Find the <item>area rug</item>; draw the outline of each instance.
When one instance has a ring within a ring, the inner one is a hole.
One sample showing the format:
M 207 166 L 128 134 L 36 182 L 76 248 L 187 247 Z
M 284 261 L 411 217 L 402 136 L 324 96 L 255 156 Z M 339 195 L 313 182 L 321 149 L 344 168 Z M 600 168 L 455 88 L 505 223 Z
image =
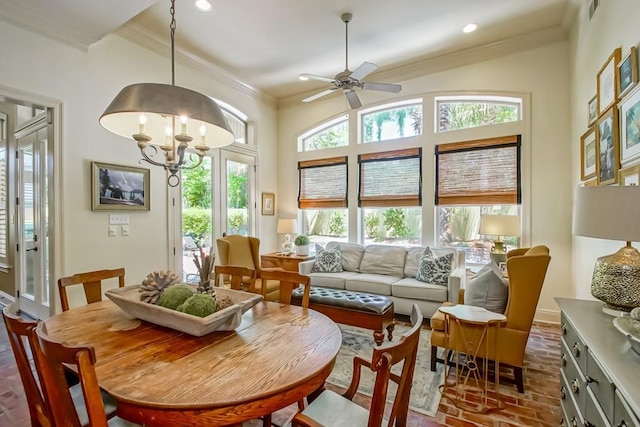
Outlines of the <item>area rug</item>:
M 430 331 L 423 328 L 420 336 L 418 354 L 414 375 L 410 401 L 410 409 L 433 418 L 437 412 L 441 396 L 438 386 L 444 381 L 444 365 L 439 363 L 436 372 L 430 371 Z M 375 345 L 373 341 L 373 335 L 371 330 L 343 325 L 338 325 L 342 333 L 343 342 L 337 358 L 335 367 L 328 379 L 330 383 L 340 387 L 347 388 L 352 377 L 353 359 L 355 355 L 361 356 L 366 360 L 371 360 L 372 350 Z M 371 396 L 374 382 L 374 373 L 363 367 L 358 392 Z M 398 324 L 394 331 L 394 341 L 409 329 L 408 325 Z M 396 388 L 395 383 L 391 382 L 387 398 L 391 402 L 395 396 Z M 393 372 L 401 373 L 401 364 L 393 368 Z

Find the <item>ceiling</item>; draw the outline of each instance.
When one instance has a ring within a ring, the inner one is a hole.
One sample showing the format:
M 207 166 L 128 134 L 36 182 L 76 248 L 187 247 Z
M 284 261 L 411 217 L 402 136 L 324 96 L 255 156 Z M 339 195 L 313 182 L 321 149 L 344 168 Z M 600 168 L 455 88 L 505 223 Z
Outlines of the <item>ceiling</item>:
M 332 77 L 345 68 L 345 27 L 339 16 L 346 11 L 354 14 L 349 29 L 349 68 L 353 70 L 364 61 L 374 62 L 380 68 L 366 80 L 393 82 L 394 71 L 426 61 L 466 52 L 526 36 L 533 41 L 550 31 L 566 37 L 581 0 L 405 0 L 397 2 L 362 0 L 277 0 L 210 0 L 214 10 L 204 13 L 195 8 L 193 0 L 176 0 L 176 49 L 227 71 L 245 84 L 279 98 L 327 87 L 327 83 L 297 80 L 300 73 L 308 73 Z M 155 51 L 168 52 L 170 13 L 168 0 L 0 0 L 0 20 L 46 35 L 84 50 L 113 31 L 134 42 L 144 45 L 157 44 Z M 478 30 L 468 35 L 460 31 L 467 23 L 477 23 Z

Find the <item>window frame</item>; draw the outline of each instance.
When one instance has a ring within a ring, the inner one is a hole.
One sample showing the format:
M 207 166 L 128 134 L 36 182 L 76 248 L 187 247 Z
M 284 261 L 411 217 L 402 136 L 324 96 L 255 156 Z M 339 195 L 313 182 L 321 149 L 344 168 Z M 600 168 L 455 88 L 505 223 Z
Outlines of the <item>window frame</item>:
M 434 97 L 434 133 L 438 134 L 474 129 L 490 126 L 495 126 L 503 124 L 518 122 L 523 120 L 523 98 L 511 96 L 489 95 L 443 95 Z M 517 107 L 517 118 L 513 121 L 498 123 L 492 123 L 478 126 L 461 128 L 460 129 L 440 130 L 441 115 L 440 114 L 440 105 L 443 103 L 466 103 L 489 104 L 512 105 Z
M 343 114 L 333 118 L 320 124 L 315 126 L 304 132 L 297 137 L 297 153 L 304 153 L 323 152 L 324 150 L 337 149 L 347 147 L 350 145 L 350 118 L 349 114 Z M 323 149 L 311 150 L 305 150 L 305 140 L 328 130 L 333 127 L 345 122 L 347 125 L 347 144 L 334 147 L 328 147 Z
M 414 138 L 419 137 L 425 134 L 424 130 L 424 125 L 425 121 L 424 116 L 425 110 L 423 97 L 418 97 L 391 102 L 387 102 L 365 109 L 358 111 L 357 116 L 357 144 L 361 144 L 363 145 L 377 143 L 382 143 L 392 141 L 403 141 L 409 138 Z M 405 107 L 409 107 L 414 105 L 420 107 L 422 111 L 422 119 L 419 134 L 412 135 L 395 138 L 368 141 L 364 142 L 364 118 L 366 115 L 383 112 L 389 110 L 393 110 Z

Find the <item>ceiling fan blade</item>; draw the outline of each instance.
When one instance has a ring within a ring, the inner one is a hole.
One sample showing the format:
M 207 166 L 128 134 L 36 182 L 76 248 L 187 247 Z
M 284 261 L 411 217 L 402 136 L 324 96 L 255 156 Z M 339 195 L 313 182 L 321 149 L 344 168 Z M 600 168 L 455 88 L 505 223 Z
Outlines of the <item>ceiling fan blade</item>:
M 363 82 L 363 89 L 396 93 L 400 92 L 402 90 L 402 86 L 397 84 L 380 83 L 370 82 Z
M 346 96 L 350 106 L 352 109 L 356 109 L 361 107 L 362 105 L 360 100 L 358 96 L 354 90 L 349 90 L 345 92 Z
M 377 69 L 377 65 L 374 64 L 369 62 L 363 62 L 362 64 L 351 73 L 350 78 L 357 80 L 360 80 L 368 75 Z
M 331 88 L 308 97 L 302 100 L 302 102 L 310 102 L 319 98 L 327 95 L 330 94 L 336 90 L 338 89 L 336 88 Z
M 312 74 L 304 73 L 299 75 L 302 80 L 310 79 L 308 80 L 315 80 L 327 82 L 334 82 L 334 80 L 335 79 L 322 76 Z

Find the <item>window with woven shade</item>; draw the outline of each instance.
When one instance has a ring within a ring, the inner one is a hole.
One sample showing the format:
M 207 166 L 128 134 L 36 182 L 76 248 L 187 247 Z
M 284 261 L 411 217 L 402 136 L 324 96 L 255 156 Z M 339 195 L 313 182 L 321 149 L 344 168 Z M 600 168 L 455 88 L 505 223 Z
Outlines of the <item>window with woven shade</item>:
M 299 209 L 336 208 L 347 207 L 347 156 L 305 161 L 298 162 L 299 187 L 298 202 Z
M 421 206 L 421 187 L 422 181 L 421 168 L 421 147 L 383 152 L 363 154 L 358 156 L 359 170 L 359 191 L 358 198 L 360 207 L 398 207 Z
M 512 204 L 521 204 L 521 135 L 503 137 L 436 145 L 435 149 L 436 165 L 436 177 L 435 204 L 439 206 L 455 205 Z

